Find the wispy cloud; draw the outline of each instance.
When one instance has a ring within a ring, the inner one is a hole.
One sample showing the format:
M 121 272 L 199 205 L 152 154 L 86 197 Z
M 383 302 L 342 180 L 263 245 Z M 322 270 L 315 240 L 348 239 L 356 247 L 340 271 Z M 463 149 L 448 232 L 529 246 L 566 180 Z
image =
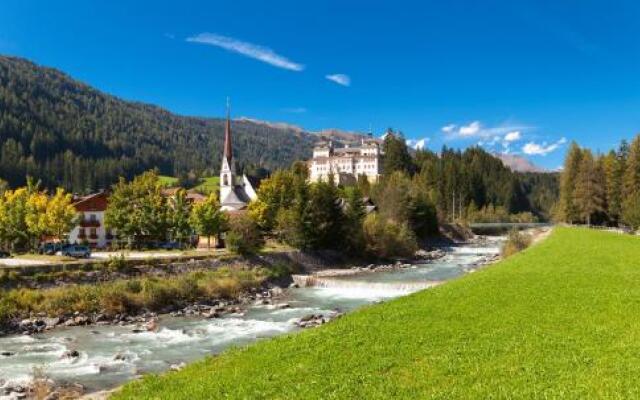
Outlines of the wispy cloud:
M 430 139 L 425 137 L 426 138 L 416 139 L 407 139 L 406 142 L 407 146 L 412 148 L 416 150 L 422 150 L 426 148 L 426 146 Z
M 533 129 L 533 127 L 516 125 L 507 123 L 502 125 L 491 127 L 483 125 L 480 121 L 476 120 L 466 124 L 449 124 L 442 127 L 441 130 L 449 140 L 479 138 L 483 139 L 494 138 L 498 136 L 508 141 L 515 141 L 520 139 L 522 132 Z M 507 140 L 508 135 L 511 140 Z
M 172 33 L 164 33 L 164 35 L 163 36 L 168 39 L 174 40 L 175 39 L 175 35 Z
M 351 85 L 351 79 L 348 75 L 344 74 L 330 74 L 325 76 L 325 78 L 338 84 L 347 87 Z
M 279 68 L 295 71 L 302 71 L 306 67 L 302 64 L 294 62 L 266 47 L 243 41 L 233 38 L 211 33 L 201 33 L 186 39 L 187 42 L 204 44 L 219 47 L 232 52 L 240 54 L 247 57 L 255 59 Z
M 291 107 L 289 108 L 283 108 L 282 111 L 288 113 L 299 114 L 306 113 L 308 110 L 306 108 L 302 107 Z
M 564 137 L 553 143 L 549 144 L 547 142 L 543 142 L 539 144 L 534 142 L 529 142 L 525 144 L 522 148 L 522 153 L 529 155 L 536 155 L 545 156 L 550 153 L 558 149 L 562 145 L 567 142 Z

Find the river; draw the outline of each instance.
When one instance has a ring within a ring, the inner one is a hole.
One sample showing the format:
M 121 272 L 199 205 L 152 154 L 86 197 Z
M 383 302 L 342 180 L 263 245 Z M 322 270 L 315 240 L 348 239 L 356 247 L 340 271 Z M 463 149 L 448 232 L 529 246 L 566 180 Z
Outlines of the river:
M 363 305 L 408 294 L 416 290 L 422 283 L 448 280 L 473 271 L 487 257 L 498 253 L 501 238 L 490 238 L 481 244 L 448 247 L 446 256 L 435 261 L 403 269 L 368 273 L 333 279 L 334 283 L 316 287 L 288 289 L 278 302 L 290 304 L 290 308 L 279 309 L 278 304 L 250 306 L 244 314 L 231 314 L 218 319 L 160 316 L 157 332 L 133 332 L 133 326 L 92 326 L 61 328 L 33 336 L 15 335 L 0 337 L 0 352 L 15 353 L 10 356 L 0 356 L 0 386 L 29 381 L 35 367 L 43 369 L 46 375 L 58 382 L 78 382 L 91 391 L 110 389 L 146 373 L 166 371 L 176 364 L 198 360 L 209 354 L 217 354 L 231 346 L 245 344 L 261 339 L 299 330 L 294 321 L 306 315 L 351 311 Z M 71 350 L 79 351 L 79 356 L 74 358 L 61 357 L 64 353 Z

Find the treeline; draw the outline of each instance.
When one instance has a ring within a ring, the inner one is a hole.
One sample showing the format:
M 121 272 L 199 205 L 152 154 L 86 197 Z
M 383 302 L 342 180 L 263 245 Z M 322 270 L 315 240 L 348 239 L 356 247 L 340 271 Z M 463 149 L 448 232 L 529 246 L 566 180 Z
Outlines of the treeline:
M 372 184 L 362 177 L 353 186 L 336 186 L 330 178 L 328 182 L 308 183 L 306 166 L 300 163 L 287 170 L 280 170 L 262 182 L 258 191 L 258 200 L 249 204 L 249 215 L 265 234 L 272 236 L 294 247 L 309 250 L 333 249 L 351 254 L 386 258 L 412 255 L 418 247 L 420 240 L 438 234 L 438 225 L 444 221 L 474 218 L 513 220 L 519 218 L 527 222 L 547 215 L 550 207 L 557 199 L 557 176 L 532 174 L 522 175 L 513 173 L 498 159 L 478 148 L 470 148 L 463 152 L 446 149 L 439 155 L 428 151 L 420 151 L 414 156 L 408 151 L 405 141 L 400 134 L 393 133 L 386 136 L 384 143 L 384 174 L 378 182 Z M 371 204 L 376 208 L 371 212 Z
M 59 186 L 73 192 L 86 193 L 108 187 L 122 177 L 129 179 L 147 170 L 156 168 L 164 175 L 181 176 L 191 171 L 204 175 L 215 175 L 219 168 L 223 144 L 224 120 L 196 118 L 178 116 L 154 106 L 125 101 L 103 93 L 79 82 L 56 70 L 37 66 L 23 59 L 0 56 L 0 177 L 8 181 L 10 187 L 24 186 L 26 175 L 40 179 L 44 188 L 54 189 Z M 316 139 L 313 135 L 286 127 L 277 127 L 250 121 L 233 121 L 234 149 L 240 169 L 257 166 L 272 169 L 287 167 L 295 160 L 307 158 Z
M 577 143 L 572 142 L 565 159 L 561 180 L 561 192 L 559 204 L 556 211 L 556 216 L 558 220 L 570 223 L 592 224 L 618 226 L 622 224 L 637 230 L 640 226 L 640 134 L 629 144 L 623 140 L 617 150 L 611 150 L 606 154 L 594 154 L 588 149 L 579 147 Z
M 473 222 L 481 218 L 485 222 L 506 222 L 505 218 L 536 219 L 547 220 L 550 216 L 549 212 L 558 199 L 558 175 L 550 173 L 517 173 L 512 171 L 497 158 L 478 147 L 472 147 L 462 151 L 444 147 L 439 154 L 426 150 L 417 151 L 414 157 L 409 154 L 403 139 L 400 135 L 389 135 L 385 140 L 384 170 L 386 174 L 396 171 L 401 171 L 413 178 L 415 185 L 422 188 L 436 207 L 440 220 L 450 220 L 459 219 Z

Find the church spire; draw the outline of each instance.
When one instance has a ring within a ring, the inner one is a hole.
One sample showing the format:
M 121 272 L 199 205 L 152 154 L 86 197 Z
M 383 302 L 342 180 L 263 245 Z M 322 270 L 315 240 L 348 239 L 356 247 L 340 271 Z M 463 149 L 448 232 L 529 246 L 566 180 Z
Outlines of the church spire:
M 230 112 L 230 101 L 228 96 L 227 99 L 227 116 L 225 128 L 225 136 L 224 151 L 223 155 L 227 160 L 230 165 L 233 159 L 232 146 L 231 135 Z

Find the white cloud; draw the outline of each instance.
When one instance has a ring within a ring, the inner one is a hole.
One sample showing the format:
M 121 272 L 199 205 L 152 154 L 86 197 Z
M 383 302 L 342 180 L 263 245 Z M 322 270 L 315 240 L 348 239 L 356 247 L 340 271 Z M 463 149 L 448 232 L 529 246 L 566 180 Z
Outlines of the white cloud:
M 457 126 L 454 124 L 450 124 L 441 128 L 441 129 L 443 132 L 448 134 L 453 133 Z
M 338 84 L 346 87 L 350 86 L 351 82 L 351 80 L 349 76 L 345 74 L 330 74 L 325 76 L 325 78 Z
M 428 142 L 429 142 L 429 138 L 422 138 L 420 139 L 407 139 L 406 142 L 407 146 L 412 148 L 416 150 L 421 150 L 425 149 Z
M 543 142 L 540 144 L 533 142 L 529 142 L 525 144 L 522 148 L 523 153 L 529 155 L 536 155 L 545 156 L 550 153 L 558 149 L 562 144 L 566 143 L 566 139 L 564 137 L 559 140 L 551 144 L 547 144 L 547 142 Z
M 467 137 L 476 136 L 480 131 L 481 133 L 481 125 L 479 121 L 474 121 L 469 124 L 470 125 L 462 126 L 458 129 L 458 134 L 463 137 Z
M 504 137 L 504 141 L 508 142 L 512 142 L 520 140 L 522 136 L 520 131 L 511 131 L 513 132 L 508 132 Z
M 291 61 L 285 57 L 275 53 L 272 49 L 233 38 L 211 33 L 200 33 L 200 34 L 187 38 L 186 41 L 214 46 L 258 60 L 276 67 L 294 71 L 301 71 L 305 68 L 304 65 Z

